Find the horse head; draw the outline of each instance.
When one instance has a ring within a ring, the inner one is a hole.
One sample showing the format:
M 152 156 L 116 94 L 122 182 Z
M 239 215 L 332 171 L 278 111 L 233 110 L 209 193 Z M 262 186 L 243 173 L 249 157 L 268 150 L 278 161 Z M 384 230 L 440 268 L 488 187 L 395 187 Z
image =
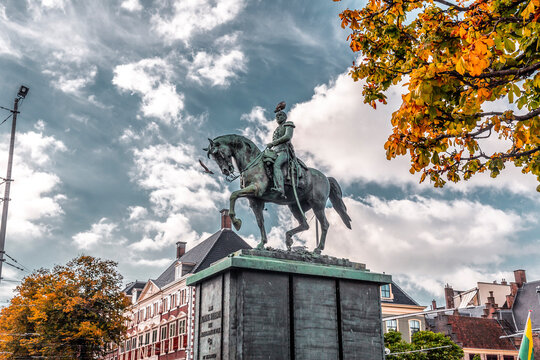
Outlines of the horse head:
M 233 154 L 230 146 L 224 142 L 217 140 L 208 139 L 210 145 L 202 150 L 207 151 L 207 157 L 213 159 L 217 163 L 223 174 L 227 176 L 231 175 L 234 171 L 234 167 L 232 159 L 233 158 Z

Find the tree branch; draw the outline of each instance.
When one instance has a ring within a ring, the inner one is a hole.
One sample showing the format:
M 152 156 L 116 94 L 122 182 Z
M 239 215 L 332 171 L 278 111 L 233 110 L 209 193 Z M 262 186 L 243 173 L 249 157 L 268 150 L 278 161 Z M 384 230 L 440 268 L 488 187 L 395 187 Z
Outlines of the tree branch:
M 458 5 L 454 4 L 451 3 L 445 0 L 434 0 L 434 1 L 450 7 L 453 8 L 454 8 L 460 11 L 467 11 L 471 8 L 467 7 L 462 7 Z
M 488 78 L 499 77 L 503 76 L 516 75 L 520 76 L 522 75 L 526 75 L 540 69 L 540 61 L 534 64 L 527 67 L 515 69 L 502 70 L 498 71 L 494 71 L 487 73 L 483 73 L 479 75 L 475 76 L 468 76 L 470 77 L 483 79 L 481 78 Z

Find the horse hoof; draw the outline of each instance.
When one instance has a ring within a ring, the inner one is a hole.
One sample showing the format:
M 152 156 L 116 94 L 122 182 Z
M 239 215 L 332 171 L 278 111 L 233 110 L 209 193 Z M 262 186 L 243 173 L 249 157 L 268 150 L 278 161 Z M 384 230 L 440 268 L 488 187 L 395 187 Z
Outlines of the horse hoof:
M 239 219 L 234 219 L 233 222 L 233 224 L 236 230 L 239 231 L 242 225 L 242 221 Z
M 264 242 L 260 242 L 257 246 L 256 248 L 259 250 L 264 250 L 264 246 L 265 244 Z
M 321 249 L 317 248 L 316 247 L 313 251 L 313 254 L 316 255 L 320 255 L 321 253 Z

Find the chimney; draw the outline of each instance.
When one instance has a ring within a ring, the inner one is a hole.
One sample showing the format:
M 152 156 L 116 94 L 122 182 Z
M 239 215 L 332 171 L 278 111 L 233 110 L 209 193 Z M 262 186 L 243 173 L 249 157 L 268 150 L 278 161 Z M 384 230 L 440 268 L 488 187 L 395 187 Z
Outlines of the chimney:
M 434 298 L 432 301 L 432 310 L 436 310 L 437 308 L 436 300 Z
M 493 291 L 489 291 L 489 295 L 487 298 L 487 302 L 485 305 L 484 311 L 484 315 L 482 317 L 491 319 L 494 315 L 495 314 L 498 307 L 498 306 L 495 302 L 494 293 Z
M 525 270 L 519 269 L 514 271 L 515 281 L 517 284 L 520 289 L 525 282 L 526 284 L 526 277 Z
M 132 294 L 131 301 L 132 299 L 132 304 L 136 304 L 138 299 L 139 291 L 142 291 L 139 289 L 134 289 L 132 290 Z
M 449 285 L 447 284 L 444 289 L 445 293 L 446 307 L 447 309 L 451 309 L 455 307 L 454 304 L 454 299 L 453 301 L 454 293 L 453 288 Z
M 185 254 L 186 246 L 186 242 L 180 241 L 179 240 L 176 244 L 176 259 L 178 259 L 184 255 Z
M 503 278 L 501 282 L 502 285 L 508 285 L 507 281 L 505 281 L 507 280 Z
M 229 214 L 229 209 L 223 209 L 220 211 L 221 215 L 221 228 L 222 230 L 225 229 L 231 230 L 231 220 Z

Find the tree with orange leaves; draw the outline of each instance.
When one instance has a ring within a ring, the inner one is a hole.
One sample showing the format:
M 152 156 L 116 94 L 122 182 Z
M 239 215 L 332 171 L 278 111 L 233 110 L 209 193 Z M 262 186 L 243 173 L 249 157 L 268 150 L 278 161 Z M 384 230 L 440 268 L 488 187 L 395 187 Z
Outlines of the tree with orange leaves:
M 40 357 L 48 357 L 72 359 L 93 359 L 104 351 L 108 343 L 118 343 L 125 331 L 123 311 L 130 303 L 121 291 L 122 276 L 116 271 L 116 263 L 89 256 L 81 256 L 70 261 L 64 266 L 57 265 L 51 270 L 41 269 L 26 277 L 16 289 L 16 294 L 8 307 L 4 308 L 0 314 L 0 359 L 14 359 Z
M 392 114 L 393 131 L 385 145 L 388 160 L 409 153 L 411 160 L 411 173 L 422 172 L 421 183 L 427 177 L 439 188 L 447 182 L 442 178 L 455 182 L 481 172 L 488 172 L 495 178 L 511 161 L 525 173 L 531 173 L 540 179 L 540 0 L 459 0 L 455 4 L 449 0 L 367 0 L 366 6 L 359 10 L 345 10 L 340 15 L 342 27 L 352 31 L 348 38 L 352 51 L 361 53 L 357 63 L 353 64 L 350 74 L 354 80 L 364 79 L 363 100 L 375 108 L 377 102 L 386 103 L 386 92 L 391 85 L 401 84 L 405 90 L 400 108 Z

